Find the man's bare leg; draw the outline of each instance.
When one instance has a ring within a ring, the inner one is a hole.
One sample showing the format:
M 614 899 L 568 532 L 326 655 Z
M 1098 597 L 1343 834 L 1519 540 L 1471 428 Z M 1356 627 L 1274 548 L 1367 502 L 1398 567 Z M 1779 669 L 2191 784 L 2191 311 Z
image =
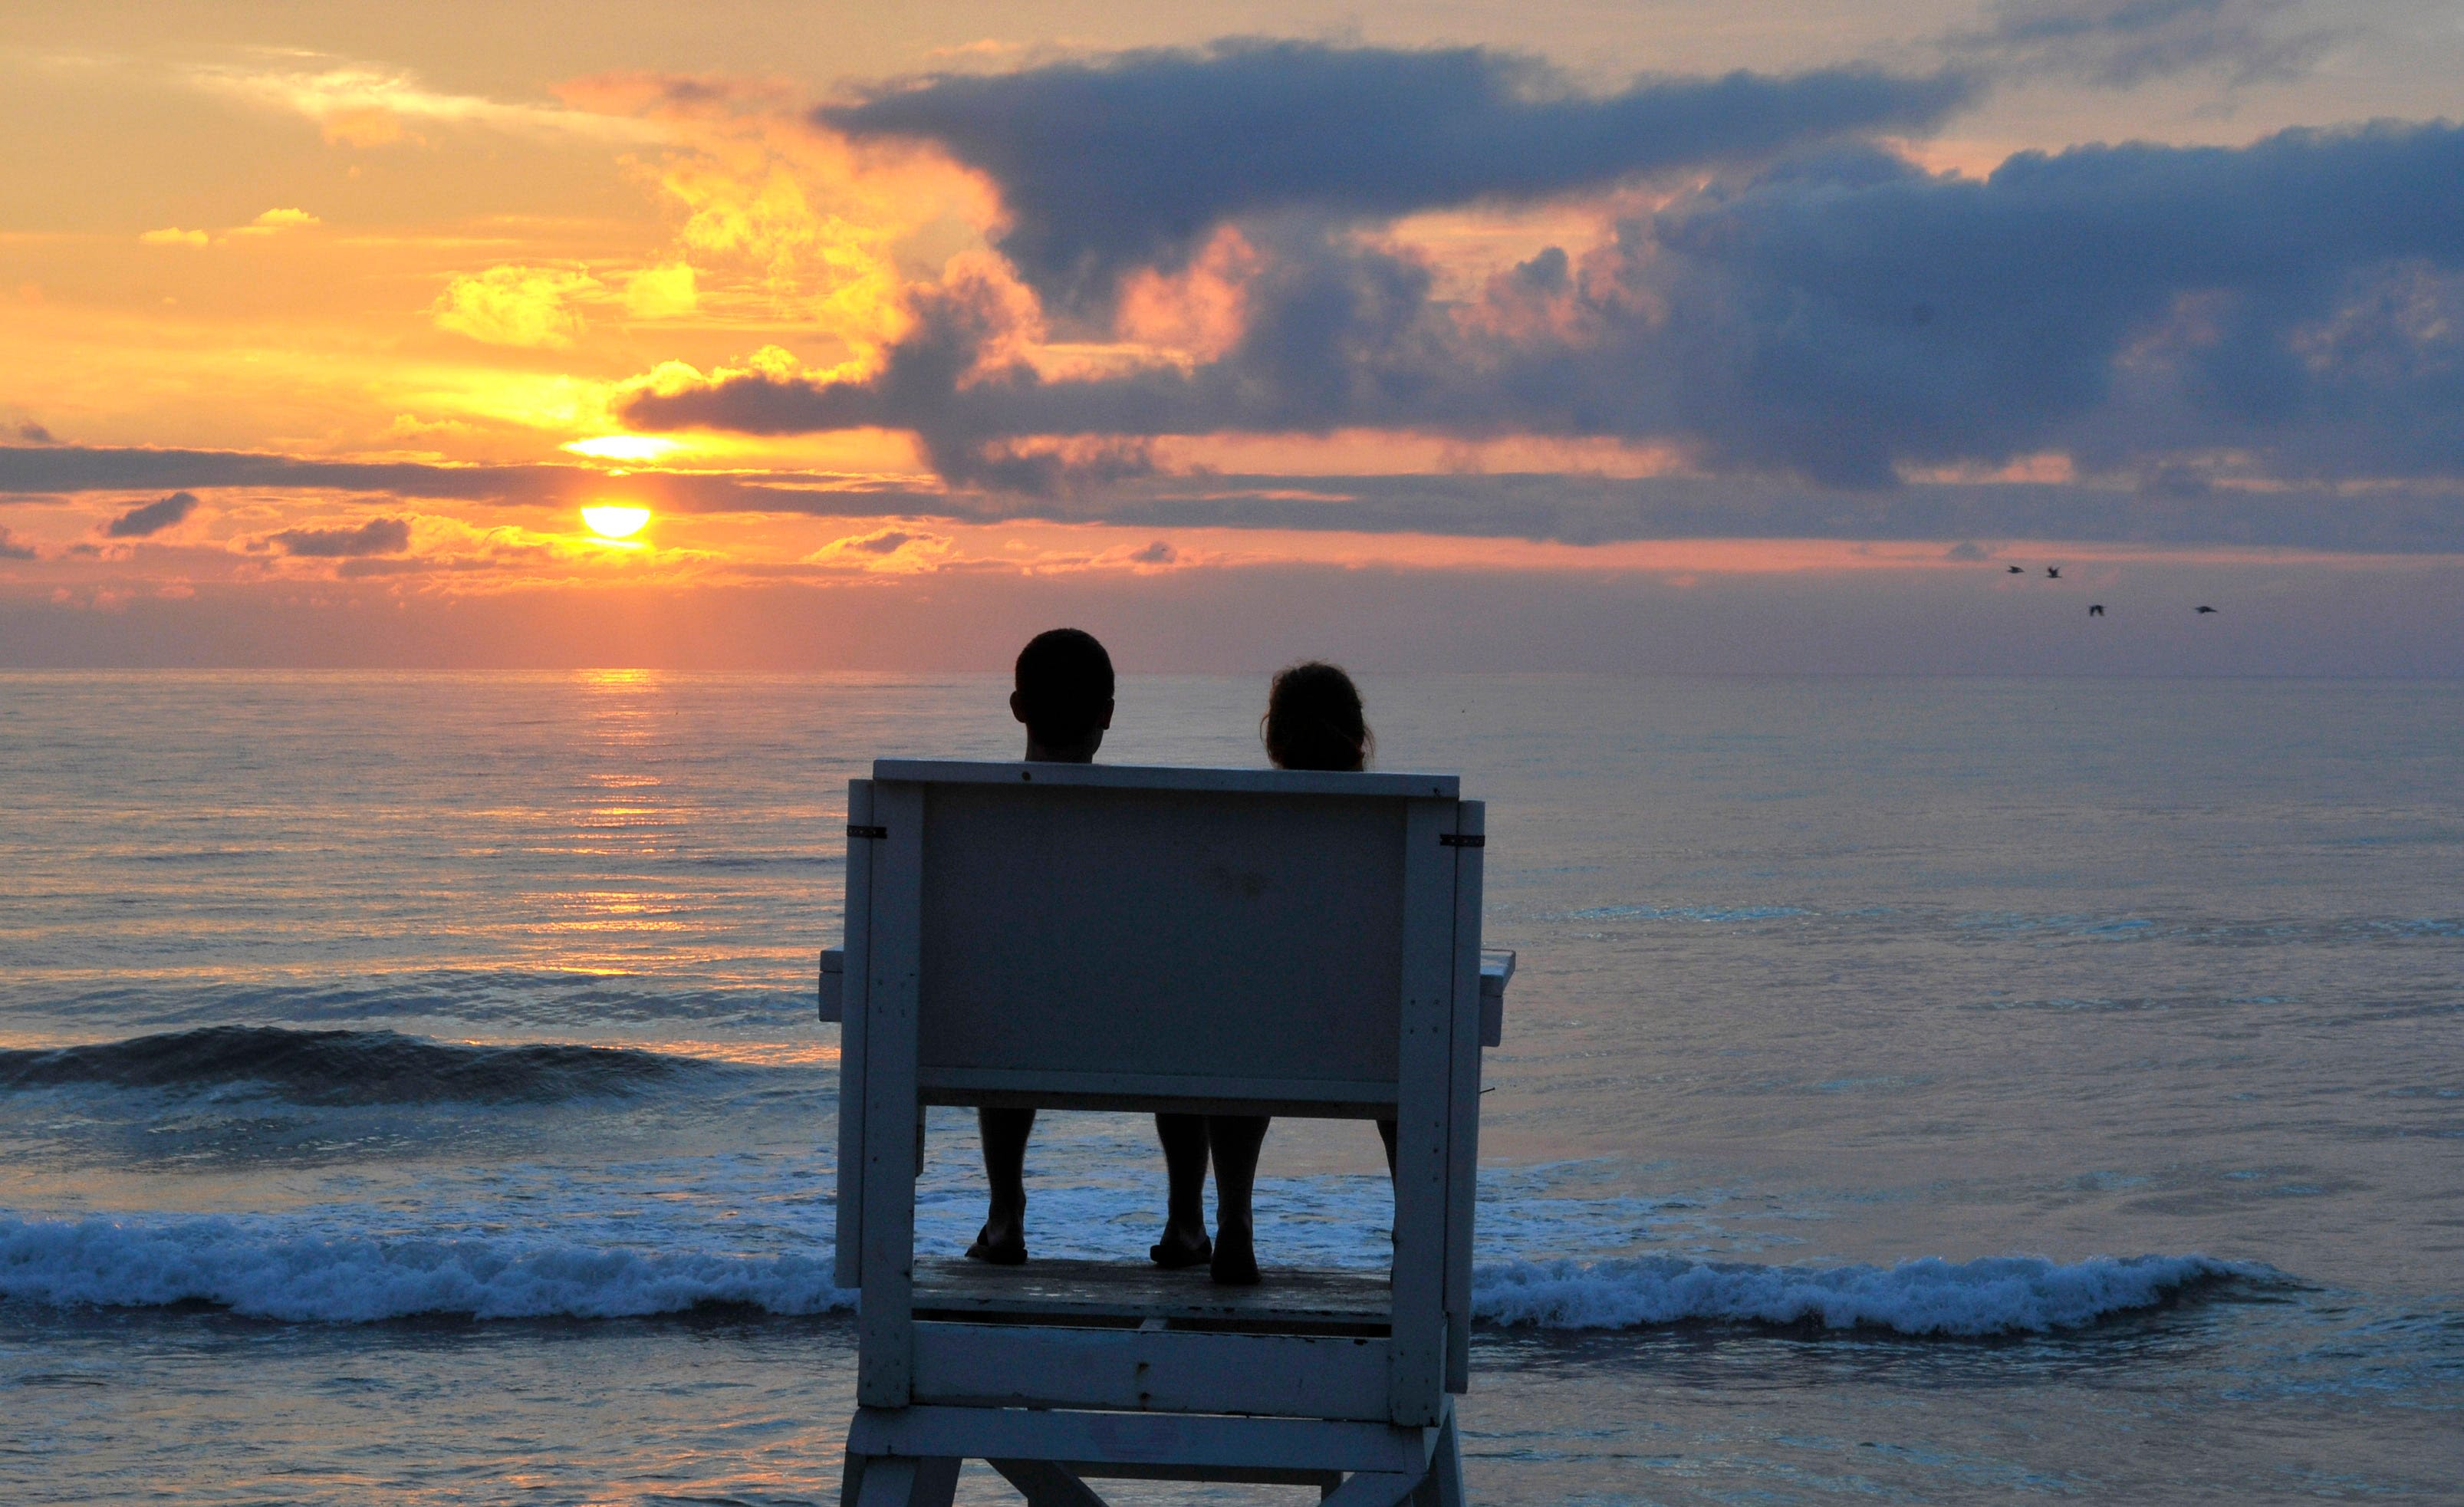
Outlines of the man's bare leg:
M 1204 1219 L 1203 1197 L 1209 1160 L 1207 1118 L 1199 1114 L 1156 1114 L 1156 1132 L 1166 1158 L 1169 1183 L 1167 1223 L 1161 1239 L 1150 1249 L 1151 1259 L 1169 1270 L 1208 1262 L 1213 1252 Z
M 978 1109 L 980 1140 L 990 1194 L 988 1215 L 979 1234 L 964 1254 L 996 1265 L 1021 1265 L 1028 1258 L 1023 1230 L 1025 1200 L 1023 1178 L 1024 1151 L 1036 1118 L 1034 1109 Z
M 1206 1126 L 1213 1160 L 1217 1197 L 1215 1250 L 1209 1265 L 1214 1282 L 1229 1285 L 1255 1285 L 1260 1279 L 1254 1254 L 1252 1195 L 1256 1166 L 1270 1119 L 1261 1116 L 1207 1116 Z

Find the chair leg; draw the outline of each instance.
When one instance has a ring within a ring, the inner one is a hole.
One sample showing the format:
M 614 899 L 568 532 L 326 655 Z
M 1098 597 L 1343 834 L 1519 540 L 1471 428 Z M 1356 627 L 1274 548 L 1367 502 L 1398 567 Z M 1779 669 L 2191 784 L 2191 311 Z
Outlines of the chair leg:
M 1412 1496 L 1418 1483 L 1413 1476 L 1401 1473 L 1355 1472 L 1338 1488 L 1322 1498 L 1322 1507 L 1397 1507 Z
M 1455 1415 L 1450 1408 L 1441 1429 L 1424 1481 L 1428 1507 L 1466 1507 L 1461 1469 L 1459 1439 Z
M 1102 1497 L 1067 1467 L 1048 1461 L 1015 1459 L 994 1459 L 987 1462 L 1025 1497 L 1028 1507 L 1106 1507 Z
M 849 1456 L 846 1471 L 843 1507 L 952 1507 L 960 1461 L 949 1457 Z

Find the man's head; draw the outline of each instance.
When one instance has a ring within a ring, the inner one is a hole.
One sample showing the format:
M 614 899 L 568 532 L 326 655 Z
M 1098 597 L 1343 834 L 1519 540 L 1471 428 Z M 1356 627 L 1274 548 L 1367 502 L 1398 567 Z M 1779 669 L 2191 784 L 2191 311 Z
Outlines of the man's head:
M 1055 629 L 1037 635 L 1023 650 L 1016 662 L 1011 710 L 1028 731 L 1027 759 L 1053 762 L 1091 762 L 1111 722 L 1114 704 L 1114 674 L 1107 652 L 1093 636 L 1078 629 Z

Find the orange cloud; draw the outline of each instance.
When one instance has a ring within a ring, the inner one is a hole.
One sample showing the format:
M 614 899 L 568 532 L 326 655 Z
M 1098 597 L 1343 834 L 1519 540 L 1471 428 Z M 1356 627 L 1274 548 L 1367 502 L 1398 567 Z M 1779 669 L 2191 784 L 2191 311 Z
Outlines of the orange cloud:
M 455 277 L 431 307 L 432 321 L 439 327 L 491 344 L 550 348 L 569 347 L 583 332 L 583 320 L 568 301 L 577 294 L 601 288 L 596 279 L 582 272 L 502 264 L 480 274 Z

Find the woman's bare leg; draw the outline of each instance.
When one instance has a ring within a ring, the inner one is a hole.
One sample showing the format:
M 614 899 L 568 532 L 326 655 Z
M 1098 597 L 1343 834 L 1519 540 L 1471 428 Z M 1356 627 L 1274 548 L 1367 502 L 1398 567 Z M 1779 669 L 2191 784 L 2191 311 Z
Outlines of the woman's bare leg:
M 964 1254 L 996 1265 L 1022 1265 L 1027 1258 L 1023 1228 L 1025 1198 L 1023 1180 L 1023 1156 L 1035 1119 L 1035 1110 L 979 1108 L 979 1125 L 989 1191 L 988 1216 L 977 1238 Z
M 1204 1218 L 1203 1196 L 1209 1163 L 1209 1147 L 1205 1117 L 1199 1114 L 1156 1114 L 1156 1132 L 1165 1155 L 1169 1181 L 1167 1223 L 1160 1240 L 1150 1249 L 1151 1259 L 1169 1270 L 1203 1263 L 1213 1254 Z
M 1207 1116 L 1206 1128 L 1213 1158 L 1217 1198 L 1215 1248 L 1209 1270 L 1214 1281 L 1229 1285 L 1255 1285 L 1260 1279 L 1254 1252 L 1252 1196 L 1256 1168 L 1264 1140 L 1271 1120 L 1268 1117 Z

